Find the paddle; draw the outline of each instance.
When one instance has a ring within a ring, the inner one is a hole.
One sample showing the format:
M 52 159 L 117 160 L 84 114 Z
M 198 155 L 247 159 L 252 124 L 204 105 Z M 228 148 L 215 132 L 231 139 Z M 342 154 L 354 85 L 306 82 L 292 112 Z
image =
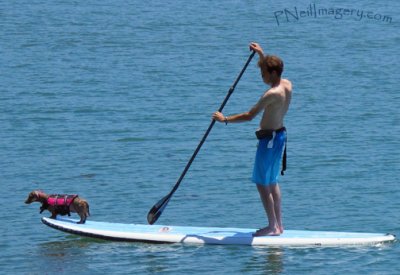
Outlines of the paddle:
M 149 224 L 154 224 L 160 216 L 174 193 L 178 188 L 182 180 L 190 167 L 192 163 L 215 123 L 215 120 L 213 119 L 207 130 L 204 135 L 182 173 L 172 190 L 164 197 L 155 204 L 148 213 L 147 218 Z M 236 86 L 246 69 L 248 65 L 252 59 L 255 54 L 253 50 L 248 59 L 240 73 L 234 83 L 230 88 L 225 98 L 218 111 L 222 112 L 223 109 L 229 98 L 233 92 Z

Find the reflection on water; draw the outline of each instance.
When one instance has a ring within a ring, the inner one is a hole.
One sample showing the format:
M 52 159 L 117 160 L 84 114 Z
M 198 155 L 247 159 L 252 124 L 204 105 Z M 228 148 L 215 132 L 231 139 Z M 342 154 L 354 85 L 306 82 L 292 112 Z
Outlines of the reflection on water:
M 272 248 L 268 250 L 266 259 L 267 261 L 266 270 L 264 271 L 272 272 L 269 274 L 278 274 L 282 272 L 283 270 L 283 249 L 281 248 Z
M 72 235 L 60 240 L 44 242 L 37 247 L 38 251 L 36 254 L 40 255 L 39 260 L 34 263 L 34 269 L 43 271 L 43 275 L 48 271 L 55 271 L 65 273 L 74 270 L 80 270 L 80 274 L 85 273 L 89 274 L 98 270 L 112 270 L 118 268 L 126 271 L 127 274 L 134 273 L 138 271 L 148 273 L 160 272 L 173 269 L 174 263 L 178 263 L 181 256 L 181 251 L 184 246 L 180 244 L 155 244 L 120 242 L 111 242 L 97 239 L 77 237 Z M 188 250 L 194 252 L 202 246 L 200 246 L 195 249 L 192 247 Z M 105 261 L 105 259 L 112 259 L 116 259 L 113 261 Z
M 283 254 L 284 256 L 283 248 L 277 247 L 267 247 L 269 248 L 262 247 L 258 247 L 260 248 L 255 247 L 253 255 L 250 258 L 246 266 L 246 271 L 255 271 L 260 272 L 260 270 L 262 274 L 279 274 L 284 271 Z
M 38 251 L 36 255 L 39 255 L 38 260 L 35 264 L 39 269 L 43 271 L 43 274 L 50 273 L 53 271 L 64 272 L 71 269 L 72 265 L 74 270 L 83 270 L 87 269 L 87 263 L 90 262 L 81 259 L 89 259 L 91 251 L 95 250 L 98 245 L 104 243 L 105 241 L 86 238 L 82 238 L 74 236 L 66 236 L 68 237 L 55 241 L 50 241 L 42 243 L 37 246 Z
M 106 241 L 101 240 L 97 239 L 83 238 L 75 236 L 69 236 L 64 239 L 55 241 L 51 241 L 43 243 L 38 246 L 42 253 L 40 254 L 50 257 L 61 257 L 65 255 L 65 252 L 72 250 L 84 249 L 88 248 L 92 245 L 98 243 L 105 243 Z

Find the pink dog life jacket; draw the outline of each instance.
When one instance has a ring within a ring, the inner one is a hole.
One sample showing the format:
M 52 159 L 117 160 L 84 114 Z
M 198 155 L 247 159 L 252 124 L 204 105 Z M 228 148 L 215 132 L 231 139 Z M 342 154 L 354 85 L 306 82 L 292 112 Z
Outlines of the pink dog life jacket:
M 79 195 L 67 195 L 53 194 L 55 195 L 50 195 L 40 209 L 41 214 L 44 210 L 48 209 L 49 206 L 53 206 L 57 214 L 70 216 L 70 212 L 69 207 L 78 196 Z

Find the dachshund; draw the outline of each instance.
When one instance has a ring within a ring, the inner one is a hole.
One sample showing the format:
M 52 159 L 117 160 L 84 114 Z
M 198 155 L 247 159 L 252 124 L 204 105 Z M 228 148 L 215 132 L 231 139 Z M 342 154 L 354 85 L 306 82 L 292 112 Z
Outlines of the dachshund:
M 28 197 L 25 201 L 26 204 L 29 204 L 33 202 L 39 202 L 43 205 L 40 208 L 40 214 L 45 210 L 47 210 L 53 214 L 49 217 L 55 219 L 57 215 L 66 215 L 70 216 L 70 212 L 75 212 L 80 216 L 80 220 L 77 224 L 84 224 L 88 216 L 90 216 L 89 205 L 87 201 L 83 199 L 78 197 L 78 195 L 62 195 L 58 194 L 52 195 L 48 195 L 42 191 L 37 190 L 29 193 Z

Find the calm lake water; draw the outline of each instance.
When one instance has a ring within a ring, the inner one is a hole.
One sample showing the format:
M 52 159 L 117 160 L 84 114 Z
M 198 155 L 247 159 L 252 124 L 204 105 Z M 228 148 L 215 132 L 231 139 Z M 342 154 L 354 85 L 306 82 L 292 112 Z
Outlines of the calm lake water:
M 237 246 L 158 245 L 105 242 L 68 235 L 46 227 L 40 223 L 39 204 L 25 205 L 24 200 L 31 190 L 41 189 L 49 193 L 76 193 L 90 201 L 92 220 L 130 223 L 145 223 L 148 210 L 172 188 L 208 126 L 211 115 L 219 106 L 249 55 L 248 42 L 258 41 L 266 52 L 280 55 L 285 62 L 284 76 L 294 83 L 294 97 L 286 121 L 288 132 L 288 171 L 281 180 L 284 222 L 287 229 L 376 232 L 400 234 L 400 186 L 398 180 L 400 166 L 399 23 L 400 5 L 398 1 L 342 1 L 319 3 L 304 1 L 199 1 L 191 3 L 180 1 L 34 1 L 3 1 L 0 9 L 1 61 L 0 86 L 0 171 L 3 194 L 1 215 L 0 270 L 5 274 L 124 274 L 161 272 L 165 273 L 256 274 L 397 274 L 400 268 L 400 247 L 398 242 L 377 246 L 337 248 L 269 248 Z M 244 227 L 258 228 L 265 225 L 266 219 L 255 187 L 250 180 L 257 141 L 254 135 L 258 122 L 258 118 L 247 124 L 216 124 L 209 137 L 158 223 L 174 225 Z M 254 59 L 225 108 L 227 115 L 247 111 L 266 90 Z

